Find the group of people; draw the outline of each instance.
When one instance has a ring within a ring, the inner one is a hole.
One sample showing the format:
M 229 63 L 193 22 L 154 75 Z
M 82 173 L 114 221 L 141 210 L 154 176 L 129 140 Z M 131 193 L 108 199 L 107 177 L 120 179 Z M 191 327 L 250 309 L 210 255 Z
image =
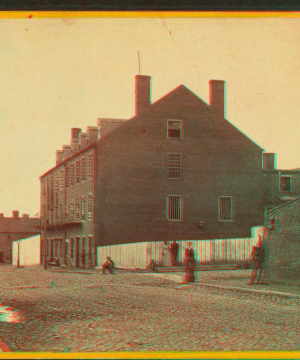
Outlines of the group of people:
M 175 266 L 178 264 L 178 260 L 179 246 L 177 242 L 175 241 L 174 240 L 170 246 L 166 240 L 163 244 L 162 249 L 162 265 L 165 266 Z
M 253 246 L 251 254 L 250 259 L 252 266 L 252 271 L 251 276 L 250 285 L 257 284 L 262 284 L 263 280 L 265 259 L 265 247 L 261 235 L 259 235 L 259 239 L 257 244 Z M 178 263 L 179 244 L 174 240 L 170 246 L 167 241 L 164 241 L 162 249 L 162 266 L 176 266 Z M 195 282 L 195 277 L 194 272 L 196 264 L 195 254 L 194 250 L 192 246 L 192 242 L 188 242 L 188 246 L 185 250 L 184 255 L 185 277 L 185 282 Z M 111 275 L 115 266 L 114 262 L 112 261 L 110 257 L 108 257 L 102 267 L 103 273 L 104 274 L 108 271 Z M 151 272 L 156 272 L 156 266 L 155 262 L 152 258 L 147 268 Z

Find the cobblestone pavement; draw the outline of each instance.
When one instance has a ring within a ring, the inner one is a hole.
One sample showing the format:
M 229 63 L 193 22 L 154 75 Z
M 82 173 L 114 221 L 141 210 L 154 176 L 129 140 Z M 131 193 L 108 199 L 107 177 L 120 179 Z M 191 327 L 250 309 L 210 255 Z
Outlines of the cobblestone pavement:
M 299 338 L 299 301 L 282 297 L 262 296 L 249 293 L 229 292 L 219 289 L 180 285 L 166 278 L 145 274 L 123 273 L 113 275 L 61 273 L 41 270 L 16 270 L 8 268 L 0 268 L 1 282 L 1 305 L 9 306 L 21 316 L 21 321 L 16 323 L 1 322 L 0 337 L 13 351 L 74 352 L 129 351 L 219 351 L 232 350 L 248 351 L 252 350 L 293 351 L 300 349 Z M 30 288 L 23 287 L 37 284 L 42 287 Z

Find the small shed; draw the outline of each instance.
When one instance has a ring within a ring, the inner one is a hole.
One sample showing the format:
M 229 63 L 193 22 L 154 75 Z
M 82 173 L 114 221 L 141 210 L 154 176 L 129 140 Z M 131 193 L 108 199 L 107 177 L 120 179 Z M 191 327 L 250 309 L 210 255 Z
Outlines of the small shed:
M 300 284 L 300 197 L 271 209 L 266 214 L 265 223 L 268 228 L 267 243 L 267 254 L 265 276 L 269 281 L 281 283 L 294 284 Z
M 12 252 L 13 266 L 24 266 L 37 265 L 41 264 L 41 242 L 40 235 L 36 235 L 31 237 L 20 240 L 13 241 Z

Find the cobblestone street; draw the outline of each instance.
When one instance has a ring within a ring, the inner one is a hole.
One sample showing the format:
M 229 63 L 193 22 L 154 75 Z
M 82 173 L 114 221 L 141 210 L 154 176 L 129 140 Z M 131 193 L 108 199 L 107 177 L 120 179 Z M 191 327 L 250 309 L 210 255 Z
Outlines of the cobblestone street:
M 19 270 L 1 267 L 1 305 L 13 308 L 20 318 L 19 322 L 1 322 L 0 337 L 13 351 L 74 352 L 130 351 L 218 351 L 222 350 L 239 351 L 259 350 L 264 351 L 292 351 L 299 350 L 299 300 L 294 300 L 239 292 L 235 293 L 222 290 L 193 285 L 185 286 L 154 274 L 119 273 L 114 275 L 63 273 L 41 270 Z

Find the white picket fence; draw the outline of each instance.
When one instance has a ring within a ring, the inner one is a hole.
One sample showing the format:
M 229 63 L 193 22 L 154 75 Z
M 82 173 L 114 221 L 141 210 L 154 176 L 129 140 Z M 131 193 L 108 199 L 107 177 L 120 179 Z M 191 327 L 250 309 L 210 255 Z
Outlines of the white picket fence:
M 183 264 L 185 250 L 188 246 L 188 242 L 192 242 L 192 246 L 195 251 L 196 260 L 200 263 L 206 264 L 216 262 L 241 262 L 248 261 L 251 253 L 252 246 L 256 244 L 257 241 L 256 236 L 252 238 L 226 239 L 200 240 L 178 240 L 179 248 L 178 261 Z M 156 264 L 161 265 L 161 258 L 163 241 L 157 241 L 155 242 L 145 242 L 104 246 L 97 247 L 97 265 L 101 266 L 109 255 L 115 263 L 117 267 L 125 267 L 129 268 L 133 267 L 140 268 L 145 268 L 149 263 L 152 258 Z

